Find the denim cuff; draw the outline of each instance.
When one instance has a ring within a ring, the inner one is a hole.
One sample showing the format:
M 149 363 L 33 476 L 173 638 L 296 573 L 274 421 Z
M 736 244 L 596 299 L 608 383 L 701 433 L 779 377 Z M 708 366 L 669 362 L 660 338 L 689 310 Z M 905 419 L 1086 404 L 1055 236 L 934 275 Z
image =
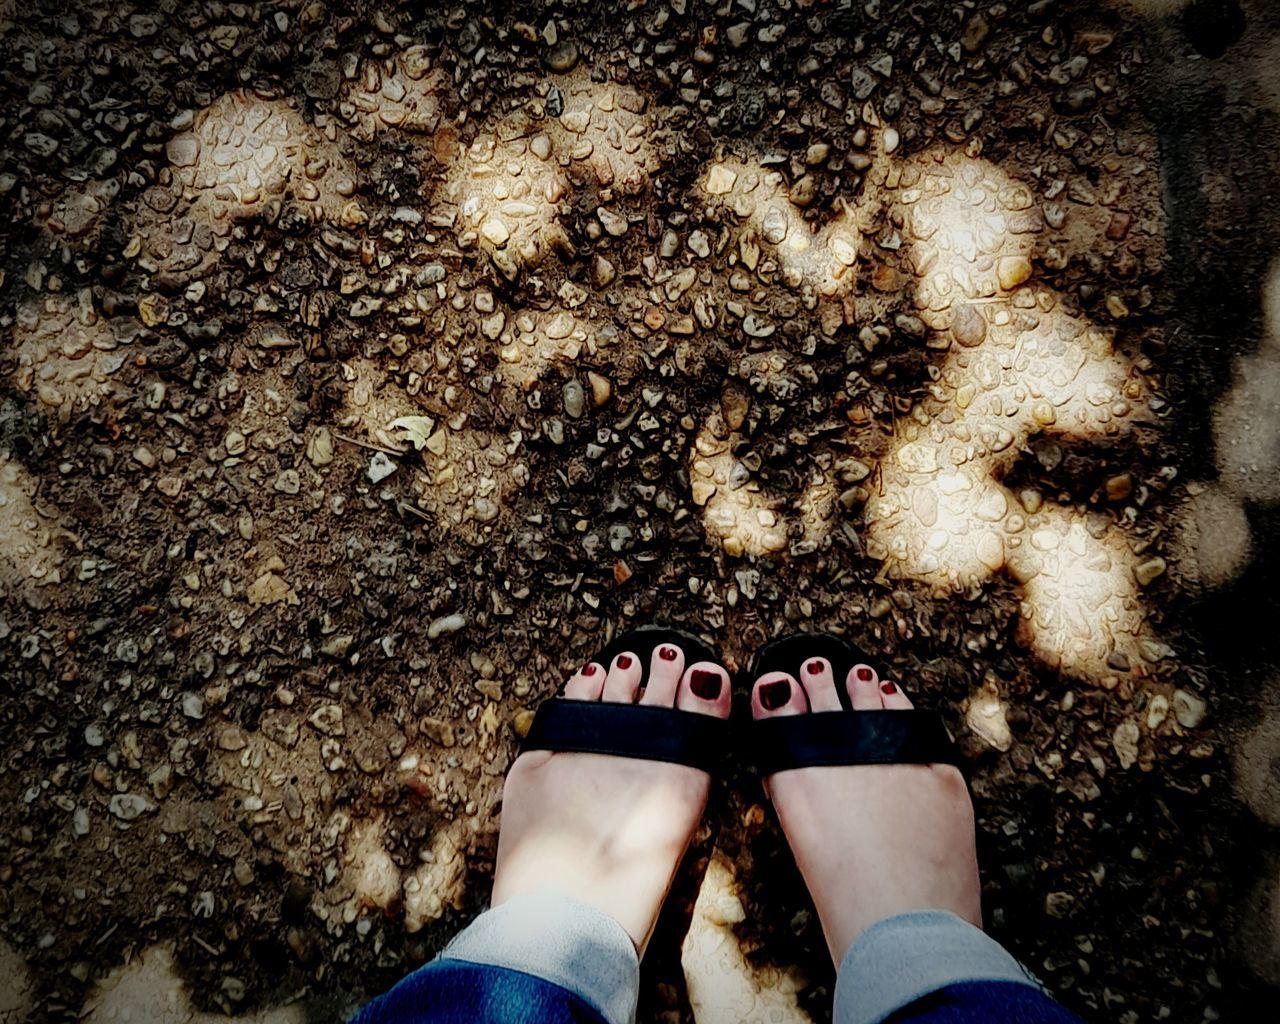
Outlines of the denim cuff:
M 1019 962 L 990 936 L 953 913 L 932 910 L 907 913 L 881 920 L 861 933 L 848 950 L 839 968 L 834 1003 L 833 1024 L 877 1024 L 919 999 L 948 986 L 968 982 L 1013 982 L 1043 991 L 1042 987 Z
M 631 1024 L 636 1014 L 639 984 L 639 958 L 631 938 L 617 921 L 601 911 L 558 894 L 540 893 L 517 896 L 480 915 L 442 950 L 439 958 L 510 969 L 538 977 L 568 990 L 596 1010 L 610 1024 Z

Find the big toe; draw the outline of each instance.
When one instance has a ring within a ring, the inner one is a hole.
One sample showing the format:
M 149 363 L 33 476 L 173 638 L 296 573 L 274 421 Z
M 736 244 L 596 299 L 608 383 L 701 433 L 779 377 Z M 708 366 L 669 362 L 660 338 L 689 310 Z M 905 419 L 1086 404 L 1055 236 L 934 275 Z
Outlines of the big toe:
M 751 703 L 753 718 L 759 719 L 782 715 L 801 714 L 808 710 L 808 702 L 804 690 L 796 679 L 784 672 L 770 672 L 760 677 L 753 688 Z
M 684 673 L 680 681 L 676 698 L 676 706 L 680 709 L 709 715 L 723 719 L 728 717 L 731 703 L 731 687 L 727 672 L 721 667 L 711 662 L 695 662 Z

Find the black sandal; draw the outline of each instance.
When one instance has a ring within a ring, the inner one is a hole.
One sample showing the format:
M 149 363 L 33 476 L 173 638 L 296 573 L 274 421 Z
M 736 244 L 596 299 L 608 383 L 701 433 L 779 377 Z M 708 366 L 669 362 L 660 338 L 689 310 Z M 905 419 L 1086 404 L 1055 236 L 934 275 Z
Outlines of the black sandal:
M 916 709 L 894 710 L 885 709 L 852 711 L 844 681 L 855 664 L 870 664 L 872 659 L 845 639 L 829 633 L 794 634 L 769 642 L 756 653 L 750 667 L 751 684 L 769 672 L 782 671 L 799 680 L 802 664 L 816 657 L 825 658 L 831 665 L 843 711 L 837 712 L 813 712 L 751 721 L 751 751 L 759 774 L 764 776 L 793 768 L 874 764 L 960 764 L 957 751 L 938 712 Z
M 586 701 L 557 696 L 541 703 L 520 750 L 544 750 L 595 753 L 680 764 L 711 773 L 722 760 L 727 747 L 728 721 L 712 716 L 673 708 L 602 701 Z M 646 626 L 621 634 L 592 659 L 608 669 L 617 655 L 627 650 L 637 656 L 642 667 L 641 687 L 647 685 L 652 651 L 666 643 L 683 649 L 687 666 L 700 661 L 720 662 L 713 650 L 689 633 L 663 626 Z

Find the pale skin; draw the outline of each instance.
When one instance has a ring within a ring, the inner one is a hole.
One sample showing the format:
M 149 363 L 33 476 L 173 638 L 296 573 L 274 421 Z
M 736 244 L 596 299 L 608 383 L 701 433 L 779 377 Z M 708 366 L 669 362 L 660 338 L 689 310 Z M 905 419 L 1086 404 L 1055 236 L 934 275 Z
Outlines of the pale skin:
M 981 927 L 980 893 L 971 800 L 958 769 L 942 765 L 879 765 L 793 769 L 770 776 L 764 784 L 817 908 L 833 960 L 837 965 L 859 933 L 882 918 L 917 909 L 946 909 Z M 556 891 L 609 914 L 623 926 L 642 956 L 677 867 L 705 807 L 710 781 L 704 772 L 678 765 L 595 754 L 531 751 L 519 755 L 506 780 L 492 902 L 495 906 L 521 893 Z M 635 653 L 620 654 L 609 667 L 592 662 L 573 675 L 565 687 L 566 697 L 664 706 L 728 718 L 731 688 L 727 671 L 710 661 L 686 665 L 683 650 L 665 644 L 652 653 L 648 687 L 637 693 L 642 673 Z M 798 675 L 770 672 L 754 682 L 751 703 L 754 718 L 836 711 L 841 709 L 830 664 L 815 657 L 798 666 Z M 911 702 L 894 683 L 882 680 L 870 665 L 856 665 L 843 682 L 854 710 L 911 708 Z

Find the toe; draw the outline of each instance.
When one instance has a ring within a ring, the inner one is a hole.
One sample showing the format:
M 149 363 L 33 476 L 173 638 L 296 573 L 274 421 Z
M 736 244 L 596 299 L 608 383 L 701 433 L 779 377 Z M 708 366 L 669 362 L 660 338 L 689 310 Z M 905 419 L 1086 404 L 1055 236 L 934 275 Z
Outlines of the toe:
M 855 710 L 870 710 L 882 708 L 882 702 L 879 687 L 879 679 L 875 669 L 868 665 L 859 663 L 851 669 L 846 680 L 846 687 L 852 706 Z
M 634 702 L 642 674 L 640 663 L 634 652 L 623 652 L 616 656 L 607 674 L 603 689 L 602 699 L 607 702 L 616 702 L 629 703 Z
M 892 710 L 905 710 L 913 708 L 913 704 L 903 691 L 896 683 L 887 680 L 881 682 L 879 688 L 883 707 Z
M 565 696 L 572 699 L 583 700 L 600 700 L 606 676 L 604 669 L 599 663 L 591 662 L 584 666 L 570 678 L 565 687 Z
M 666 643 L 655 648 L 651 656 L 648 679 L 639 704 L 672 707 L 676 702 L 677 689 L 684 673 L 684 653 L 677 645 Z
M 762 718 L 803 713 L 809 709 L 804 690 L 792 676 L 782 672 L 771 672 L 760 677 L 754 686 L 751 701 L 753 718 Z
M 800 681 L 807 695 L 809 707 L 814 712 L 840 711 L 841 706 L 835 685 L 833 671 L 830 663 L 824 658 L 812 658 L 805 662 L 801 669 Z
M 711 715 L 721 718 L 728 718 L 731 702 L 731 689 L 728 676 L 724 669 L 713 662 L 695 662 L 683 675 L 679 683 L 676 705 L 679 709 Z

